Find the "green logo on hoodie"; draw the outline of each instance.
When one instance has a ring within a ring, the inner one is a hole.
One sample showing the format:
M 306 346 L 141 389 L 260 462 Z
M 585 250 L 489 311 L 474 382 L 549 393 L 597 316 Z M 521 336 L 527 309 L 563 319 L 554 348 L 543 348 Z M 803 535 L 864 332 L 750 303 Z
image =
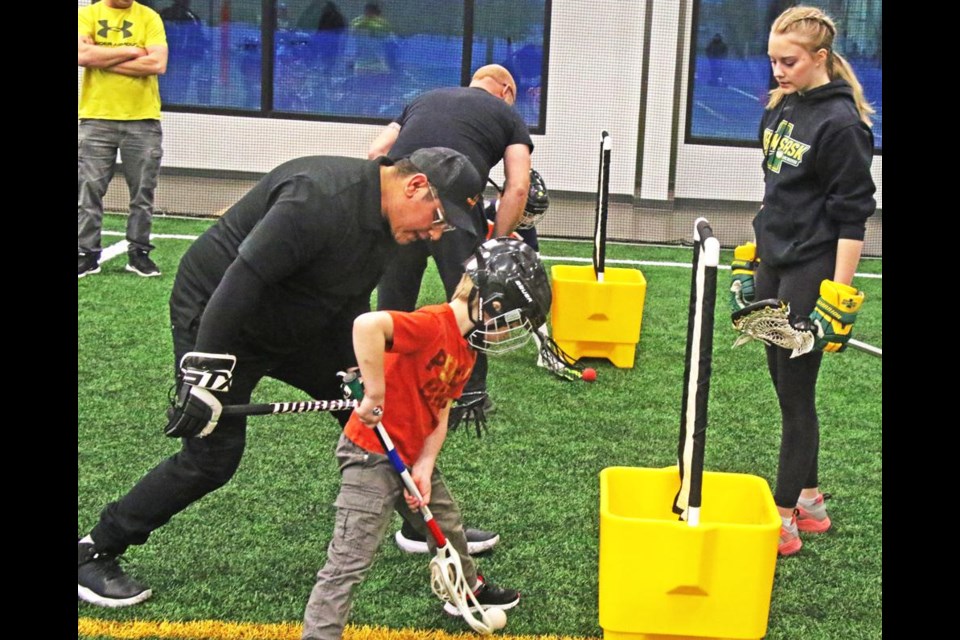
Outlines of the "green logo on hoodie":
M 799 166 L 803 159 L 804 154 L 810 149 L 810 145 L 801 142 L 790 137 L 794 124 L 781 120 L 775 132 L 767 128 L 764 132 L 763 148 L 767 158 L 766 167 L 775 173 L 780 173 L 782 164 L 786 163 L 792 166 Z

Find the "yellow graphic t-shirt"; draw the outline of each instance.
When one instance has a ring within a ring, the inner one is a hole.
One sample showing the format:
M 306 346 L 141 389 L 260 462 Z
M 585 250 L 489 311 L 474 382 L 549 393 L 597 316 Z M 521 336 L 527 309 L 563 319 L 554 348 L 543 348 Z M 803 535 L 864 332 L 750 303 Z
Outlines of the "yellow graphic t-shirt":
M 159 119 L 161 106 L 158 80 L 158 76 L 130 77 L 104 69 L 84 68 L 81 94 L 77 117 L 113 120 Z M 153 10 L 136 2 L 126 9 L 114 9 L 106 6 L 104 2 L 98 2 L 78 9 L 78 35 L 90 37 L 98 46 L 134 46 L 144 48 L 156 45 L 166 45 L 166 38 L 162 18 Z

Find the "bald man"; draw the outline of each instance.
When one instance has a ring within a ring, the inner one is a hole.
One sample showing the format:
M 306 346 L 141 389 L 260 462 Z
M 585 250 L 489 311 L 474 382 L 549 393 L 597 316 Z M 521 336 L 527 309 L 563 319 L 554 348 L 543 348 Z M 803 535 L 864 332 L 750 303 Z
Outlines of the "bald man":
M 457 150 L 469 159 L 485 183 L 492 167 L 503 161 L 505 178 L 504 190 L 496 216 L 493 238 L 509 235 L 522 217 L 529 188 L 529 175 L 533 145 L 526 123 L 513 107 L 516 97 L 516 81 L 505 67 L 493 64 L 477 69 L 468 87 L 441 88 L 424 93 L 409 103 L 398 118 L 385 127 L 369 147 L 369 159 L 386 155 L 393 159 L 402 158 L 424 147 L 442 146 Z M 485 238 L 487 229 L 483 204 L 480 200 L 473 211 L 475 230 L 458 229 L 445 233 L 438 242 L 417 242 L 399 248 L 378 286 L 378 310 L 413 311 L 416 307 L 422 279 L 429 255 L 434 258 L 449 302 L 463 273 L 463 264 Z M 465 388 L 462 399 L 451 411 L 450 424 L 455 426 L 464 416 L 465 406 L 479 407 L 488 412 L 493 408 L 486 389 L 487 362 L 485 357 L 478 357 L 472 376 Z M 427 544 L 412 527 L 406 523 L 396 537 L 397 543 L 407 552 L 427 552 Z M 486 551 L 500 539 L 496 534 L 468 528 L 468 547 L 471 553 Z

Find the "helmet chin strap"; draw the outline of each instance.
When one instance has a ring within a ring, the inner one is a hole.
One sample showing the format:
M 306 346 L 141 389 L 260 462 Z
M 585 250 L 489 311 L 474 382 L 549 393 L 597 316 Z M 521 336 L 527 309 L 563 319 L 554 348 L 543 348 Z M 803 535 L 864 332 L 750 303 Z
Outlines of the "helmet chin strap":
M 483 333 L 485 329 L 485 324 L 482 320 L 482 313 L 479 302 L 480 298 L 476 287 L 471 293 L 468 302 L 469 305 L 468 316 L 473 325 L 473 329 L 466 335 L 467 342 L 479 351 L 484 349 Z M 476 310 L 476 317 L 474 317 L 474 310 Z
M 486 284 L 485 262 L 481 248 L 478 247 L 475 252 L 475 257 L 477 261 L 476 281 L 468 299 L 468 317 L 475 326 L 468 336 L 468 341 L 477 348 L 483 348 L 482 339 L 476 339 L 477 333 L 485 328 L 486 324 L 483 320 L 483 297 L 480 292 L 481 286 Z M 476 318 L 474 318 L 474 310 L 476 313 Z

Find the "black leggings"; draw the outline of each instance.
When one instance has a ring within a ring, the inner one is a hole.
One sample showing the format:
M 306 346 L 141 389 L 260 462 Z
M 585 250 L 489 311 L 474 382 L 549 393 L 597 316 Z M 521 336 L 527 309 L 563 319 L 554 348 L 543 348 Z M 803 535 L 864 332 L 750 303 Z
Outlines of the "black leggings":
M 823 353 L 817 350 L 796 358 L 790 358 L 790 350 L 767 346 L 766 351 L 767 366 L 778 398 L 782 419 L 782 434 L 775 496 L 775 503 L 782 508 L 794 508 L 803 488 L 810 488 L 819 486 L 818 473 L 819 426 L 816 408 L 816 386 Z M 792 319 L 808 317 L 819 296 L 819 287 L 822 279 L 833 279 L 836 259 L 835 253 L 831 252 L 805 263 L 784 268 L 770 268 L 762 261 L 756 273 L 756 300 L 778 298 L 790 303 Z

